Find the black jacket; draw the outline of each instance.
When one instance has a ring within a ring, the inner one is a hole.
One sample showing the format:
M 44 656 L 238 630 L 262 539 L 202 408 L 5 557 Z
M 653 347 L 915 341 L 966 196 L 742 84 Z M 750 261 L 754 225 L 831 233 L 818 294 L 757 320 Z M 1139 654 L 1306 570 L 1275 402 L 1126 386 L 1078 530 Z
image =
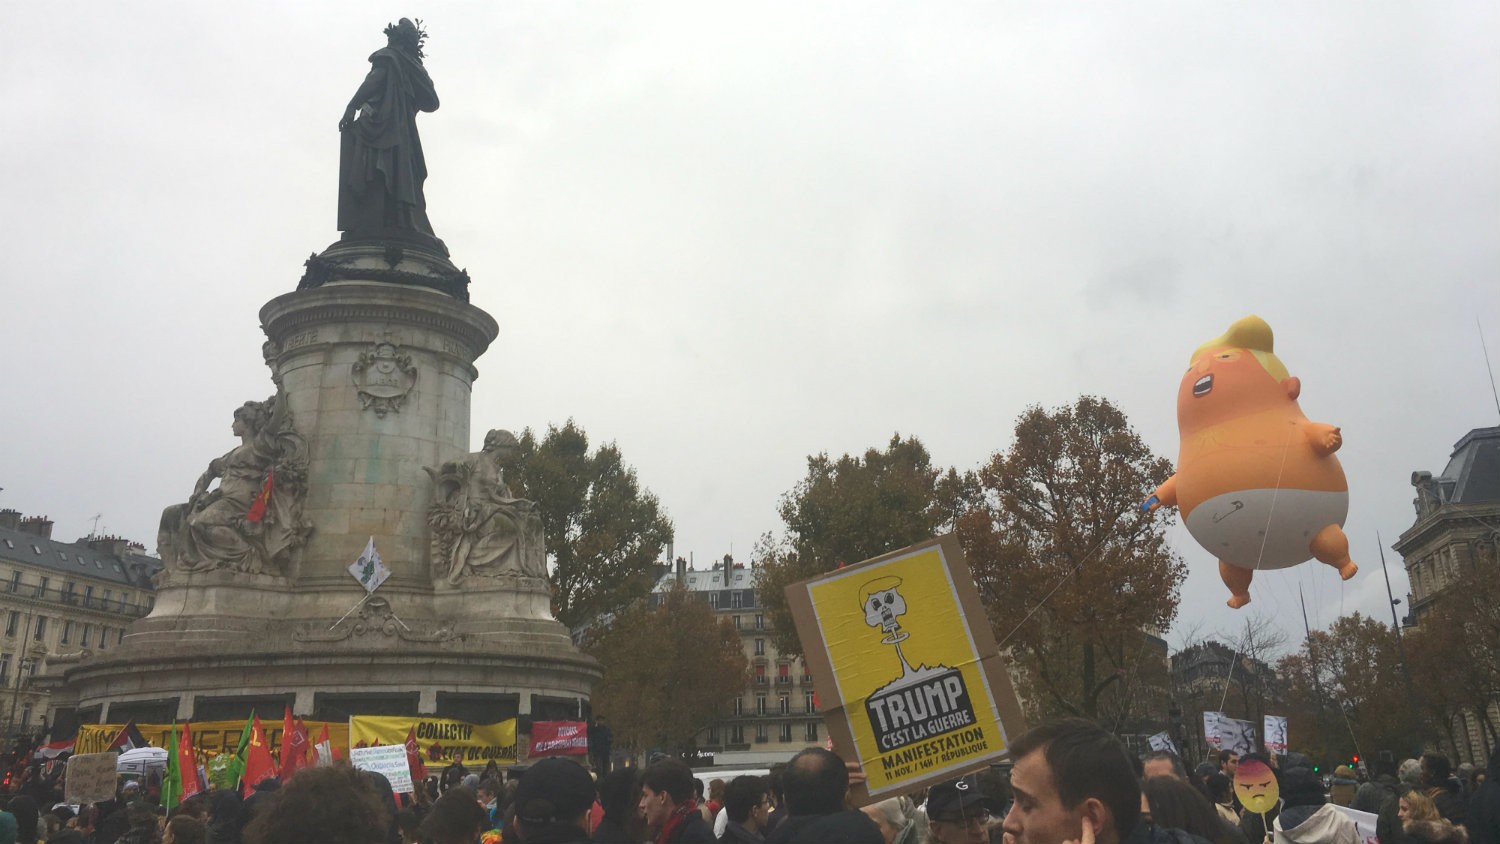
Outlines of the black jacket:
M 1457 781 L 1451 780 L 1434 789 L 1430 789 L 1429 793 L 1440 815 L 1446 820 L 1453 824 L 1464 825 L 1466 818 L 1466 806 Z
M 718 839 L 719 844 L 762 844 L 765 840 L 763 835 L 747 830 L 739 822 L 728 821 L 724 832 Z
M 1471 796 L 1466 817 L 1466 825 L 1472 844 L 1500 844 L 1500 744 L 1497 744 L 1488 761 L 1485 780 Z
M 701 814 L 694 812 L 685 817 L 682 823 L 678 826 L 668 844 L 717 844 L 711 825 L 702 818 Z
M 860 810 L 848 810 L 826 815 L 789 816 L 777 826 L 766 840 L 766 844 L 885 844 L 878 826 Z

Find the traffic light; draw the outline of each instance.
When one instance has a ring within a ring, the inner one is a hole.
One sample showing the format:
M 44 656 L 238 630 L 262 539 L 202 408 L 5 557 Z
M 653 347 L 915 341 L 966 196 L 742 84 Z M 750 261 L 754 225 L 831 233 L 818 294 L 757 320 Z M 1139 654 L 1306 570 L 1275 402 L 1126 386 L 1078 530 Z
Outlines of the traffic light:
M 1314 773 L 1319 773 L 1320 769 L 1319 765 L 1314 765 L 1312 769 Z
M 1351 756 L 1351 765 L 1356 767 L 1359 763 L 1360 759 L 1359 755 L 1355 754 Z

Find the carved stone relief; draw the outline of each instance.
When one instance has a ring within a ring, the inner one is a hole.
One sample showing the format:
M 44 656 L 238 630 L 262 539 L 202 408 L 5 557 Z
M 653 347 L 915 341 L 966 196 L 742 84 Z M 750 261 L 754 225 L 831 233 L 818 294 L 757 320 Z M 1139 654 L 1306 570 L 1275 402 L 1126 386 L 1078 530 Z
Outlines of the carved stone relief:
M 390 412 L 399 412 L 417 378 L 417 370 L 410 355 L 402 352 L 395 344 L 383 340 L 374 344 L 370 350 L 363 352 L 352 366 L 352 376 L 363 410 L 373 410 L 380 419 Z

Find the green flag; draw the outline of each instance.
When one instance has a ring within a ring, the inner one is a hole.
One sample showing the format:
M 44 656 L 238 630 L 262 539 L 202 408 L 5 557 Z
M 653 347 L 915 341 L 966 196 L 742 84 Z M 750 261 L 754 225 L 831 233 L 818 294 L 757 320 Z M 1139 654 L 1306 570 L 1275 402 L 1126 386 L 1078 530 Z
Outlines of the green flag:
M 166 769 L 161 788 L 161 798 L 162 804 L 168 812 L 175 808 L 180 801 L 183 792 L 182 775 L 178 759 L 178 735 L 174 719 L 172 723 L 168 745 L 168 753 Z
M 246 761 L 248 748 L 253 730 L 254 713 L 253 709 L 251 714 L 242 730 L 237 748 L 230 762 L 229 766 L 232 777 L 230 788 L 237 789 L 246 769 Z

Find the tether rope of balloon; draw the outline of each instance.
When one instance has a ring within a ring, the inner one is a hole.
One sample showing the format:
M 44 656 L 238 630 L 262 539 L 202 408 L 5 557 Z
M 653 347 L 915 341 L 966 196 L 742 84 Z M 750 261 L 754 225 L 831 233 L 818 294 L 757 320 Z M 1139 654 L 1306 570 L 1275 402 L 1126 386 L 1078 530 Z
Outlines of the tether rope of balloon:
M 1283 452 L 1264 530 L 1262 532 L 1262 540 L 1255 567 L 1252 571 L 1252 576 L 1259 572 L 1263 560 L 1265 548 L 1268 541 L 1277 501 L 1281 487 L 1283 474 L 1292 436 L 1296 429 L 1295 423 L 1291 423 L 1284 444 Z M 1235 668 L 1240 658 L 1248 636 L 1248 630 L 1246 635 L 1238 642 L 1226 676 L 1220 705 L 1218 711 L 1222 712 L 1227 699 Z
M 1008 641 L 1013 637 L 1072 576 L 1081 570 L 1084 565 L 1112 536 L 1121 517 L 1136 505 L 1130 505 L 1116 514 L 1111 520 L 1111 528 L 1080 561 L 1073 565 L 1070 569 L 1053 587 L 1048 593 L 1029 610 L 1022 620 L 1015 625 L 997 645 L 997 649 L 1003 649 Z M 1133 535 L 1128 539 L 1134 539 Z

